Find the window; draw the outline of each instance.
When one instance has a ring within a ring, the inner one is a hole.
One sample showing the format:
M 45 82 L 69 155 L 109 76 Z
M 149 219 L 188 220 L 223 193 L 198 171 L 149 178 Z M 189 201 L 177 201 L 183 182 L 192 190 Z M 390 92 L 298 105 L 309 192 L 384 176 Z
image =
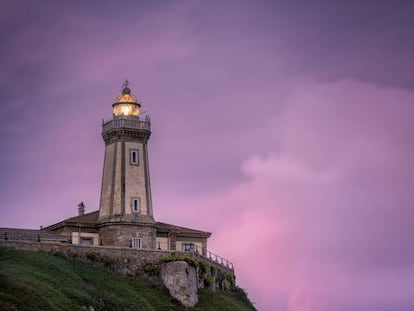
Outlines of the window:
M 183 243 L 182 246 L 182 250 L 185 251 L 189 251 L 193 249 L 194 248 L 193 243 Z
M 137 213 L 141 212 L 140 211 L 140 199 L 138 198 L 132 198 L 132 212 Z
M 139 163 L 138 154 L 138 150 L 130 150 L 130 163 L 133 165 L 138 165 Z
M 81 237 L 80 240 L 80 244 L 83 245 L 84 245 L 88 246 L 93 245 L 92 238 L 87 238 Z
M 141 249 L 142 247 L 142 239 L 140 238 L 132 238 L 131 243 L 131 247 L 135 249 Z

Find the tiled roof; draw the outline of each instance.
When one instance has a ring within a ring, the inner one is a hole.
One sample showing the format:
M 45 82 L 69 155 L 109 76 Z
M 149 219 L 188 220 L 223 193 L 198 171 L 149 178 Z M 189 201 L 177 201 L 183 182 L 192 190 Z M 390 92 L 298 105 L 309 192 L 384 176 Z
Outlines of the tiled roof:
M 68 218 L 58 223 L 53 224 L 44 228 L 47 230 L 55 230 L 59 228 L 63 227 L 66 225 L 70 225 L 72 224 L 89 226 L 94 227 L 97 222 L 99 214 L 99 211 L 94 211 L 80 216 L 76 216 Z
M 99 212 L 98 210 L 79 216 L 77 216 L 65 219 L 64 222 L 68 222 L 85 223 L 95 224 L 97 222 L 99 214 Z
M 40 237 L 40 240 L 57 241 L 64 242 L 68 242 L 68 240 L 65 236 L 48 231 L 42 230 L 31 229 L 9 228 L 0 228 L 0 239 L 19 240 L 38 240 Z
M 195 235 L 205 237 L 210 237 L 212 233 L 208 232 L 202 231 L 184 227 L 174 225 L 160 222 L 155 223 L 157 231 L 162 232 L 175 232 L 180 234 L 184 234 Z
M 87 213 L 81 216 L 77 216 L 66 219 L 58 223 L 49 226 L 44 229 L 48 230 L 55 230 L 64 226 L 76 224 L 77 225 L 94 226 L 98 221 L 99 211 L 92 211 L 94 212 Z M 155 225 L 158 232 L 175 232 L 179 234 L 202 237 L 206 237 L 207 238 L 211 236 L 211 233 L 175 225 L 165 223 L 161 222 L 156 222 Z

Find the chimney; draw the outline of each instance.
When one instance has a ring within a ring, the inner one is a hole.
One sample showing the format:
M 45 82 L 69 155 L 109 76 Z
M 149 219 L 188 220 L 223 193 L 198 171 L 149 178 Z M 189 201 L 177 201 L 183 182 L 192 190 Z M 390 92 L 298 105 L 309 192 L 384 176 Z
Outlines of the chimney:
M 80 202 L 78 205 L 78 216 L 81 216 L 85 214 L 85 206 L 83 202 Z

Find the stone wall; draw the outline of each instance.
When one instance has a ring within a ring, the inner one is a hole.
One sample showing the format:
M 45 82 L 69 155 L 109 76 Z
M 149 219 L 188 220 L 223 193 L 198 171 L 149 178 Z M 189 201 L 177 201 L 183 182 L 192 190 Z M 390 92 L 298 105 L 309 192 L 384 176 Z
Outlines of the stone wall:
M 147 250 L 138 250 L 130 248 L 101 246 L 92 246 L 76 245 L 68 243 L 49 243 L 30 241 L 20 241 L 0 240 L 0 247 L 9 247 L 20 250 L 51 252 L 60 252 L 69 256 L 89 258 L 93 254 L 98 258 L 111 258 L 113 262 L 117 264 L 117 270 L 124 274 L 134 275 L 137 269 L 141 267 L 148 262 L 157 262 L 163 257 L 171 254 L 171 251 Z
M 155 225 L 151 224 L 130 223 L 120 224 L 115 224 L 111 223 L 107 225 L 103 225 L 100 229 L 100 236 L 102 245 L 114 245 L 126 248 L 129 248 L 131 245 L 131 238 L 135 237 L 137 238 L 141 238 L 143 243 L 142 248 L 147 249 L 156 249 L 156 243 L 155 239 L 156 235 L 156 230 Z
M 206 286 L 213 290 L 219 289 L 224 290 L 230 285 L 227 279 L 234 280 L 234 271 L 213 261 L 192 252 L 185 252 L 161 250 L 155 250 L 135 249 L 122 247 L 106 246 L 96 246 L 76 245 L 68 243 L 43 242 L 0 239 L 0 247 L 8 247 L 20 250 L 33 251 L 40 251 L 66 257 L 74 257 L 110 267 L 112 269 L 122 274 L 137 277 L 144 277 L 154 282 L 160 283 L 168 289 L 172 297 L 177 298 L 185 307 L 193 307 L 198 301 L 198 297 L 197 292 L 199 288 Z M 197 267 L 184 261 L 175 261 L 164 263 L 160 263 L 160 259 L 172 254 L 179 254 L 205 263 L 207 268 L 202 274 L 200 270 L 201 263 Z M 206 280 L 210 280 L 208 285 Z
M 166 250 L 134 249 L 127 247 L 101 246 L 96 246 L 76 245 L 68 243 L 62 243 L 15 240 L 8 240 L 0 239 L 0 247 L 9 247 L 20 250 L 51 252 L 61 252 L 73 256 L 85 257 L 89 254 L 94 253 L 101 257 L 107 257 L 113 259 L 114 262 L 118 263 L 120 272 L 133 275 L 138 267 L 142 267 L 145 263 L 152 262 L 158 262 L 161 258 L 175 253 L 190 257 L 214 267 L 218 271 L 234 275 L 234 271 L 231 269 L 197 254 L 190 252 L 185 252 Z

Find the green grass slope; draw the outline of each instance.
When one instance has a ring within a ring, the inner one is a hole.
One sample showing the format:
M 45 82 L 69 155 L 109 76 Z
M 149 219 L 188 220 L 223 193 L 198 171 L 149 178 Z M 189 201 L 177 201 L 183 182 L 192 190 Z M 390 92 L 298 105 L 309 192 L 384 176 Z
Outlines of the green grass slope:
M 86 310 L 85 307 L 93 306 L 95 310 L 121 310 L 159 311 L 187 310 L 169 296 L 167 292 L 150 283 L 124 276 L 103 267 L 93 267 L 78 260 L 52 256 L 44 253 L 18 251 L 6 248 L 0 248 L 0 310 L 16 311 L 35 310 Z M 199 295 L 200 301 L 194 310 L 199 311 L 219 310 L 224 311 L 241 311 L 254 310 L 244 293 L 236 289 L 226 293 L 216 293 L 209 290 L 201 290 Z

